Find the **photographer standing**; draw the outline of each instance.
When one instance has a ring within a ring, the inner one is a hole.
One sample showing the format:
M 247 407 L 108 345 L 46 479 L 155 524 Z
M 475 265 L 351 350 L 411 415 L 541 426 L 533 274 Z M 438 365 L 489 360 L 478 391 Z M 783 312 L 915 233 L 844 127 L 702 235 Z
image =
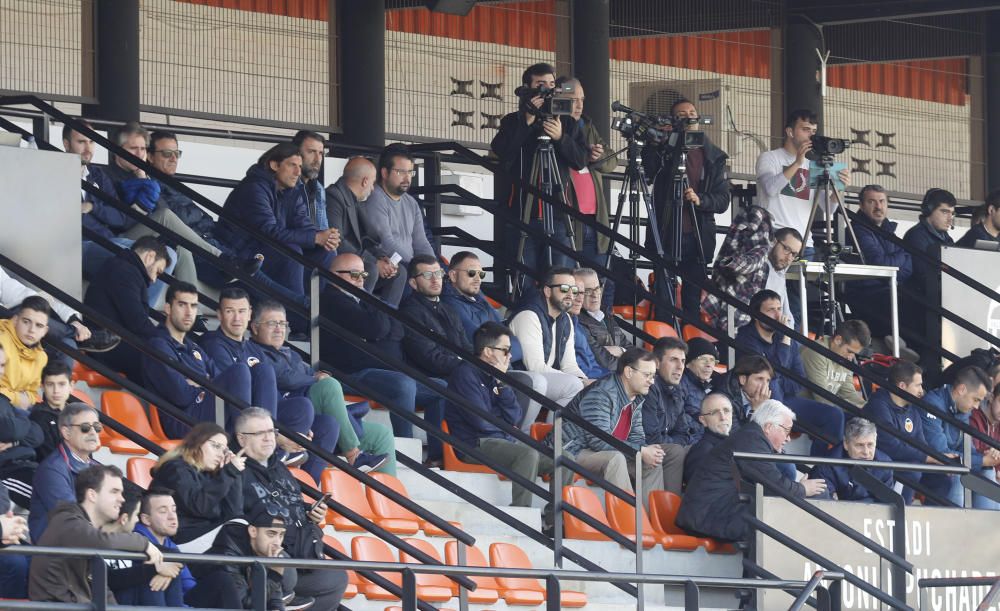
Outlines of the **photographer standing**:
M 541 138 L 545 136 L 551 139 L 559 175 L 564 186 L 570 183 L 569 169 L 581 170 L 586 167 L 590 150 L 576 120 L 567 115 L 543 117 L 543 109 L 552 102 L 551 92 L 555 87 L 555 68 L 546 62 L 529 66 L 522 76 L 522 87 L 518 88 L 519 110 L 503 117 L 497 134 L 491 142 L 491 150 L 497 155 L 503 168 L 511 176 L 511 182 L 498 181 L 494 197 L 500 204 L 506 203 L 526 223 L 539 230 L 543 229 L 541 200 L 520 188 L 520 181 L 527 181 L 541 188 L 540 177 L 532 176 L 532 169 Z M 522 237 L 525 241 L 521 261 L 528 267 L 537 270 L 540 276 L 550 265 L 546 258 L 546 244 L 529 235 L 524 234 L 515 226 L 508 224 L 504 231 L 505 255 L 512 261 L 517 259 Z M 565 215 L 561 210 L 553 208 L 553 239 L 572 248 L 573 244 Z M 575 267 L 575 261 L 553 248 L 551 265 Z M 564 194 L 553 192 L 554 197 L 559 198 Z
M 706 268 L 714 257 L 716 242 L 715 214 L 725 213 L 730 204 L 730 189 L 726 166 L 728 156 L 705 137 L 704 147 L 692 148 L 687 154 L 686 174 L 689 186 L 683 191 L 682 223 L 679 270 L 683 276 L 700 280 L 707 279 Z M 643 151 L 643 161 L 647 179 L 653 183 L 654 206 L 665 254 L 671 250 L 670 236 L 674 234 L 671 227 L 671 201 L 674 190 L 674 177 L 670 169 L 672 151 L 661 145 L 656 149 Z M 672 104 L 669 115 L 676 123 L 687 122 L 689 131 L 700 130 L 699 114 L 692 101 L 682 98 Z M 688 317 L 696 320 L 700 318 L 701 287 L 689 282 L 682 282 L 681 302 L 679 306 Z M 667 300 L 667 284 L 654 277 L 658 297 Z M 672 316 L 657 309 L 654 316 L 657 320 L 671 322 Z M 647 249 L 655 249 L 651 234 L 647 233 L 646 244 Z

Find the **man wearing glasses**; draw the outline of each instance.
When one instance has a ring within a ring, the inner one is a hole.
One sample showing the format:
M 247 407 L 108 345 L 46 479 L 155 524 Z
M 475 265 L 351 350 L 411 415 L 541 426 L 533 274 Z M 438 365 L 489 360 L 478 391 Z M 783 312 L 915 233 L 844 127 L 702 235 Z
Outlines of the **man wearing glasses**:
M 391 144 L 384 149 L 379 160 L 379 181 L 364 205 L 359 207 L 364 234 L 374 242 L 373 252 L 377 260 L 378 275 L 380 280 L 391 280 L 394 276 L 406 273 L 406 267 L 415 255 L 435 255 L 424 228 L 424 217 L 417 200 L 407 192 L 416 173 L 413 158 L 404 144 Z M 399 305 L 397 298 L 391 305 Z
M 616 368 L 618 359 L 623 353 L 628 344 L 624 333 L 615 321 L 615 317 L 610 309 L 602 309 L 603 287 L 596 271 L 589 268 L 579 268 L 574 271 L 574 276 L 583 283 L 583 307 L 577 319 L 584 332 L 588 343 L 598 363 L 605 368 L 611 370 Z
M 729 435 L 732 429 L 733 419 L 733 409 L 732 404 L 727 396 L 721 393 L 710 393 L 702 400 L 698 420 L 700 424 L 704 427 L 701 439 L 689 448 L 684 460 L 683 481 L 684 485 L 688 484 L 696 470 L 715 447 L 725 440 Z

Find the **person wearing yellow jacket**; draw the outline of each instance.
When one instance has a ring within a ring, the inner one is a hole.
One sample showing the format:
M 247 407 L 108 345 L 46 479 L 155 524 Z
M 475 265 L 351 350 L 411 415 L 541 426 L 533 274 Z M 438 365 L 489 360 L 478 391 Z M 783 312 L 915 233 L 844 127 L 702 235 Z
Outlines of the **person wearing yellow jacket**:
M 0 344 L 8 359 L 0 377 L 0 393 L 7 397 L 15 407 L 25 410 L 40 401 L 39 390 L 41 383 L 41 373 L 47 362 L 48 358 L 40 343 L 48 331 L 48 325 L 51 308 L 48 302 L 42 297 L 36 295 L 25 298 L 16 309 L 12 318 L 0 321 Z

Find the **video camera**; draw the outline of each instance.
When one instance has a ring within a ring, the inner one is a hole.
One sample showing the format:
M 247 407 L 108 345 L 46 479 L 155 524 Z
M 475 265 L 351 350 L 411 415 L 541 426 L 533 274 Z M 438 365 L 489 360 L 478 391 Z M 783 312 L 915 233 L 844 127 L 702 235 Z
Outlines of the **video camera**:
M 572 114 L 573 100 L 566 97 L 556 97 L 562 94 L 571 93 L 575 90 L 572 85 L 558 85 L 552 89 L 543 85 L 533 88 L 521 85 L 513 92 L 519 97 L 521 108 L 544 120 L 552 117 Z M 536 97 L 540 97 L 544 100 L 542 106 L 537 108 L 530 101 Z
M 832 138 L 816 134 L 811 137 L 812 149 L 806 156 L 809 160 L 816 161 L 824 159 L 830 159 L 834 156 L 843 153 L 852 143 L 848 140 L 844 139 Z
M 687 151 L 704 146 L 706 134 L 701 131 L 691 131 L 689 127 L 700 124 L 711 125 L 711 117 L 697 118 L 675 118 L 668 115 L 653 115 L 637 111 L 616 101 L 612 103 L 611 111 L 627 113 L 625 117 L 617 118 L 612 121 L 611 127 L 628 139 L 635 138 L 640 144 L 663 145 L 672 150 L 678 148 Z

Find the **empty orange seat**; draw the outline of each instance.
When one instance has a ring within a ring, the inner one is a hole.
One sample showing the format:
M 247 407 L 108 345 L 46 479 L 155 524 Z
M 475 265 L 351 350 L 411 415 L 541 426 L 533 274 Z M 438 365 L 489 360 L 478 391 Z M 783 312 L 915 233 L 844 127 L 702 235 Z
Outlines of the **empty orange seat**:
M 649 496 L 649 506 L 650 516 L 653 526 L 670 537 L 669 548 L 691 550 L 703 547 L 710 552 L 717 548 L 719 543 L 709 538 L 700 538 L 689 535 L 677 526 L 675 522 L 676 516 L 680 507 L 681 499 L 678 495 L 664 490 L 653 490 Z
M 370 506 L 361 483 L 346 473 L 337 469 L 326 469 L 321 475 L 321 488 L 324 493 L 330 493 L 331 499 L 343 505 L 363 517 L 373 522 L 375 521 L 375 515 Z M 364 531 L 364 529 L 348 518 L 330 508 L 327 517 L 327 522 L 339 531 Z
M 402 534 L 413 534 L 422 529 L 427 536 L 450 536 L 439 528 L 421 518 L 406 508 L 370 487 L 366 487 L 366 492 L 369 503 L 376 517 L 374 522 L 391 532 Z M 370 476 L 390 488 L 403 497 L 409 498 L 409 494 L 402 482 L 392 475 L 379 472 L 371 472 Z M 460 529 L 460 524 L 456 522 L 449 522 Z
M 643 330 L 657 340 L 662 337 L 678 337 L 675 328 L 671 325 L 661 321 L 649 320 L 644 323 Z M 644 342 L 644 345 L 647 350 L 652 350 L 652 343 L 648 342 Z
M 453 595 L 451 587 L 452 580 L 445 576 L 438 573 L 415 573 L 418 599 L 433 602 L 443 602 L 451 599 Z M 439 565 L 443 565 L 439 555 L 433 546 L 425 540 L 410 538 L 405 538 L 404 541 L 431 557 Z M 399 549 L 399 563 L 422 564 L 420 561 Z
M 353 559 L 359 561 L 392 563 L 397 562 L 388 545 L 382 540 L 365 536 L 357 536 L 352 539 L 351 546 Z M 375 584 L 363 575 L 359 575 L 361 582 L 359 590 L 368 600 L 399 600 L 398 596 Z M 378 575 L 386 579 L 397 586 L 401 586 L 401 574 L 397 572 L 377 572 Z
M 532 578 L 495 577 L 501 590 L 501 594 L 507 604 L 512 605 L 539 605 L 545 601 L 545 590 L 540 581 Z M 534 568 L 525 552 L 519 547 L 513 544 L 496 542 L 489 547 L 490 565 L 495 568 L 510 568 L 529 569 Z M 587 602 L 586 596 L 581 592 L 562 590 L 560 594 L 562 607 L 584 607 Z
M 167 440 L 162 438 L 154 433 L 144 410 L 138 399 L 126 392 L 114 390 L 108 390 L 103 393 L 101 399 L 101 410 L 105 415 L 135 432 L 166 449 L 170 449 L 179 444 L 180 440 Z M 106 426 L 108 445 L 111 452 L 143 455 L 149 453 L 145 449 Z
M 611 527 L 620 533 L 634 539 L 636 535 L 635 508 L 613 494 L 605 493 L 605 503 L 608 521 Z M 654 529 L 643 509 L 642 517 L 643 521 L 642 527 L 643 531 L 643 547 L 647 549 L 654 547 L 658 543 L 662 544 L 664 534 Z
M 142 457 L 130 457 L 126 463 L 126 476 L 128 480 L 142 488 L 148 489 L 152 481 L 151 469 L 157 462 L 153 459 Z
M 687 324 L 682 327 L 682 333 L 684 341 L 689 341 L 694 338 L 702 338 L 710 342 L 714 343 L 718 342 L 718 338 L 704 331 L 693 325 Z
M 343 596 L 344 599 L 350 599 L 355 597 L 359 591 L 359 587 L 362 583 L 360 578 L 354 570 L 347 570 L 348 584 Z M 342 544 L 337 539 L 330 535 L 323 535 L 323 541 L 324 543 L 349 558 Z M 337 560 L 337 558 L 327 555 L 328 558 Z
M 93 401 L 89 395 L 81 390 L 75 389 L 70 392 L 72 398 L 87 405 L 96 409 L 96 407 Z
M 477 584 L 477 589 L 467 593 L 469 602 L 479 604 L 492 604 L 500 600 L 499 587 L 494 577 L 469 575 L 468 577 Z M 485 557 L 480 549 L 474 546 L 466 546 L 466 557 L 464 566 L 475 567 L 489 567 Z M 450 540 L 445 543 L 445 560 L 447 565 L 456 566 L 463 566 L 458 557 L 458 541 Z M 458 597 L 459 591 L 459 585 L 453 581 L 449 580 L 453 595 Z
M 604 510 L 597 495 L 588 488 L 580 486 L 563 486 L 562 498 L 564 502 L 572 505 L 586 514 L 610 528 Z M 568 512 L 563 512 L 564 536 L 569 539 L 593 540 L 604 541 L 609 540 L 609 537 L 599 531 Z
M 298 481 L 315 489 L 319 488 L 310 474 L 300 468 L 292 467 L 288 470 Z M 302 492 L 302 497 L 307 509 L 317 500 L 309 496 L 304 492 Z M 317 525 L 322 529 L 326 525 L 327 521 L 325 519 Z
M 443 452 L 443 458 L 444 470 L 450 471 L 484 473 L 496 473 L 492 469 L 484 465 L 466 462 L 459 459 L 452 445 L 447 443 L 442 442 Z M 442 431 L 448 435 L 450 432 L 447 422 L 442 421 Z
M 94 370 L 79 362 L 75 362 L 72 377 L 73 381 L 81 381 L 86 383 L 90 388 L 119 388 L 118 384 L 112 381 L 108 378 Z
M 630 321 L 648 321 L 650 316 L 651 305 L 648 300 L 643 300 L 635 307 L 628 305 L 623 305 L 613 306 L 613 313 L 625 320 Z
M 532 438 L 538 441 L 542 441 L 553 428 L 554 424 L 536 422 L 531 424 L 530 429 L 530 434 Z

